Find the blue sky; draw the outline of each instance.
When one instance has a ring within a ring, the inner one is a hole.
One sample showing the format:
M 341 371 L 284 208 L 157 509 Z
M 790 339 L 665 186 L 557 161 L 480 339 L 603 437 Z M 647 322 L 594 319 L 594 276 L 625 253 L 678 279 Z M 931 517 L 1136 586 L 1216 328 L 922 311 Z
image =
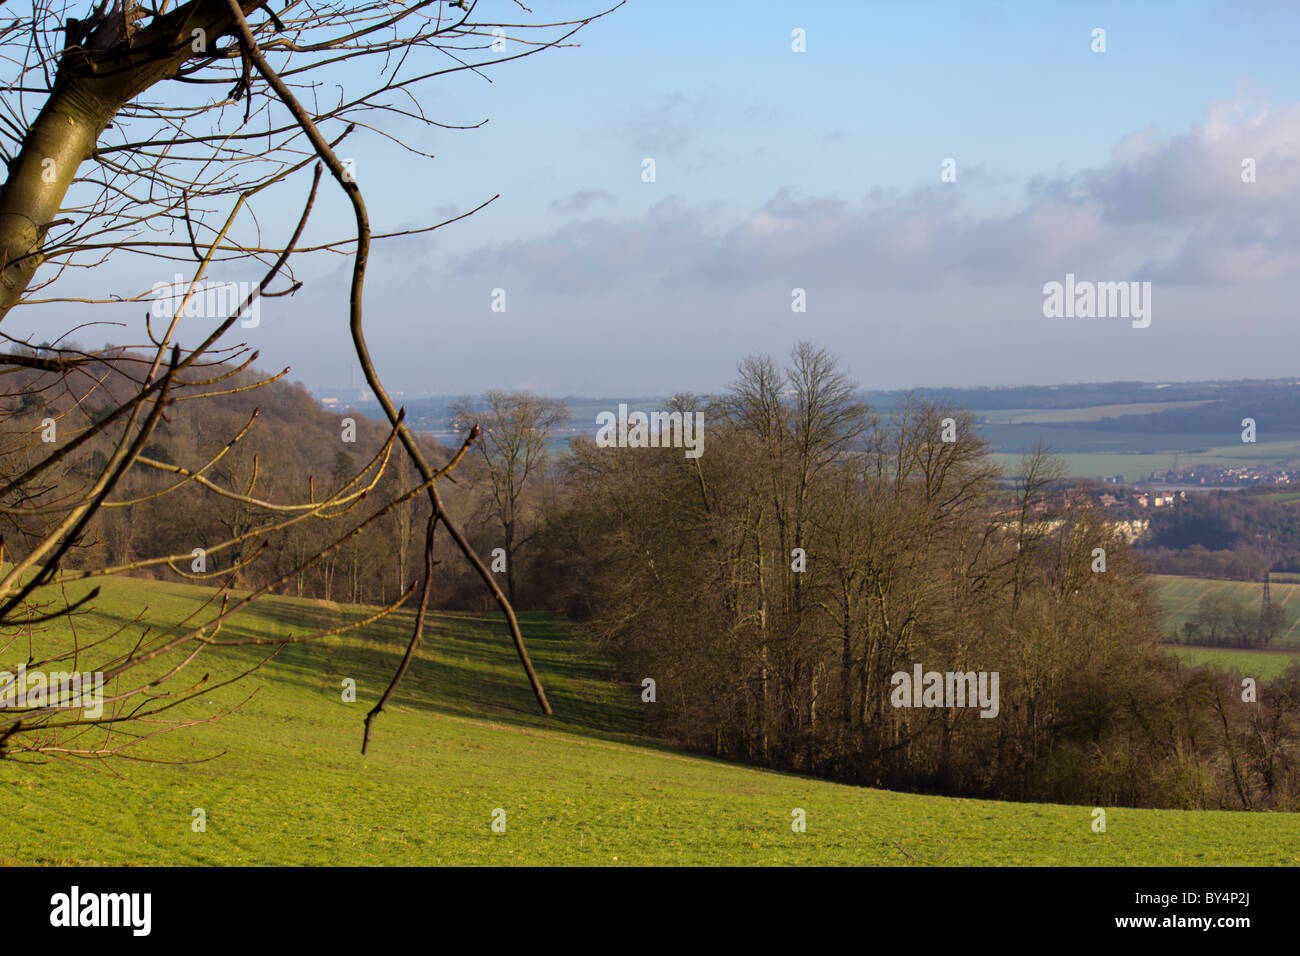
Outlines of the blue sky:
M 784 352 L 805 337 L 837 351 L 865 388 L 1289 376 L 1300 370 L 1296 304 L 1300 283 L 1300 11 L 1284 3 L 1097 3 L 781 2 L 633 0 L 578 35 L 581 48 L 554 50 L 490 69 L 492 83 L 464 73 L 422 86 L 422 105 L 440 123 L 489 123 L 473 131 L 432 130 L 409 123 L 389 130 L 437 158 L 414 158 L 375 134 L 357 135 L 348 146 L 377 231 L 416 227 L 463 211 L 500 192 L 501 198 L 471 219 L 429 236 L 378 245 L 366 299 L 372 349 L 389 384 L 411 396 L 523 387 L 554 394 L 658 394 L 719 389 L 750 351 Z M 325 256 L 299 265 L 308 286 L 294 298 L 266 301 L 261 326 L 245 333 L 267 367 L 285 365 L 321 395 L 349 380 L 344 261 Z M 1044 319 L 1042 285 L 1068 273 L 1100 281 L 1153 281 L 1153 320 L 1145 330 L 1112 319 Z M 347 206 L 331 195 L 313 222 L 317 238 L 349 230 Z M 595 12 L 601 4 L 565 1 L 533 7 L 549 19 Z M 1240 161 L 1249 155 L 1259 163 L 1256 183 L 1241 183 Z M 479 0 L 512 20 L 522 15 L 509 0 Z M 790 312 L 793 287 L 807 289 L 808 312 Z M 957 182 L 940 182 L 941 161 L 956 159 Z M 506 289 L 506 313 L 490 311 L 492 289 Z M 807 52 L 791 52 L 791 30 L 806 30 Z M 657 182 L 641 182 L 643 158 L 655 158 Z M 1096 27 L 1106 29 L 1106 52 L 1090 50 Z M 366 81 L 344 71 L 344 86 Z

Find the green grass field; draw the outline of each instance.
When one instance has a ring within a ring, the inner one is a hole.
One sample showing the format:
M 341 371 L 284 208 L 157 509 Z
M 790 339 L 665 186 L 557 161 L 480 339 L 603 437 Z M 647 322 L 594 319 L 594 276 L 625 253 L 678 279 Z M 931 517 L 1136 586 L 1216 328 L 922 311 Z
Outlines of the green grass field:
M 1133 451 L 1107 450 L 1103 447 L 1116 441 L 1111 433 L 1100 431 L 1092 435 L 1069 433 L 1054 433 L 1049 430 L 1041 431 L 1054 449 L 1067 449 L 1090 438 L 1099 448 L 1095 451 L 1056 450 L 1070 477 L 1106 477 L 1123 474 L 1128 482 L 1143 480 L 1152 472 L 1162 473 L 1174 466 L 1242 467 L 1293 462 L 1300 458 L 1300 441 L 1290 440 L 1212 446 L 1201 441 L 1194 446 L 1206 450 L 1194 453 L 1179 448 Z M 989 455 L 991 460 L 1009 474 L 1013 474 L 1020 461 L 1021 454 L 1004 451 Z M 1164 436 L 1141 436 L 1144 443 L 1164 441 Z M 1031 448 L 1033 442 L 1026 437 L 1015 447 Z M 987 429 L 995 438 L 1003 433 L 993 429 Z
M 1293 662 L 1300 661 L 1300 652 L 1246 650 L 1178 645 L 1171 645 L 1169 650 L 1190 666 L 1197 667 L 1206 666 L 1223 671 L 1235 671 L 1242 675 L 1267 680 L 1282 674 Z
M 1249 608 L 1257 609 L 1261 600 L 1262 586 L 1260 582 L 1241 582 L 1166 575 L 1153 575 L 1159 599 L 1165 611 L 1163 631 L 1167 634 L 1181 630 L 1183 624 L 1193 616 L 1202 597 L 1212 592 L 1238 599 Z M 1300 584 L 1280 582 L 1274 579 L 1270 587 L 1270 598 L 1273 603 L 1284 608 L 1287 614 L 1287 625 L 1271 644 L 1269 649 L 1280 648 L 1293 649 L 1300 653 Z
M 0 862 L 12 864 L 478 864 L 1209 865 L 1300 864 L 1300 815 L 1108 809 L 1106 833 L 1091 832 L 1092 806 L 1030 805 L 912 795 L 847 786 L 728 764 L 675 752 L 639 735 L 640 686 L 614 684 L 603 663 L 552 620 L 525 615 L 525 630 L 557 715 L 539 716 L 500 623 L 488 614 L 438 614 L 394 707 L 377 721 L 369 756 L 359 754 L 363 715 L 380 693 L 404 647 L 405 615 L 353 634 L 287 648 L 244 683 L 203 697 L 190 711 L 209 716 L 253 693 L 239 709 L 225 718 L 155 739 L 141 754 L 169 760 L 197 760 L 225 750 L 220 758 L 186 765 L 125 761 L 97 764 L 60 759 L 36 764 L 0 760 Z M 158 626 L 182 618 L 206 592 L 190 585 L 108 580 L 98 612 L 78 620 L 78 638 L 85 641 L 137 616 Z M 228 625 L 226 636 L 281 635 L 360 616 L 360 609 L 271 597 Z M 194 671 L 220 679 L 257 659 L 253 647 L 206 652 Z M 340 683 L 349 676 L 357 681 L 357 703 L 343 703 Z M 807 831 L 795 834 L 790 825 L 795 808 L 807 811 Z M 506 811 L 506 833 L 493 834 L 490 823 L 497 808 Z M 0 655 L 0 668 L 26 658 L 26 647 Z M 191 830 L 193 809 L 206 812 L 206 832 Z
M 1274 581 L 1270 588 L 1270 600 L 1286 609 L 1288 616 L 1287 628 L 1265 651 L 1202 647 L 1170 646 L 1170 651 L 1190 666 L 1209 666 L 1224 670 L 1234 670 L 1257 679 L 1270 679 L 1279 675 L 1295 661 L 1300 661 L 1300 584 Z M 1180 630 L 1183 624 L 1195 614 L 1200 598 L 1211 591 L 1237 598 L 1251 608 L 1257 607 L 1261 594 L 1261 584 L 1254 582 L 1239 582 L 1165 575 L 1152 575 L 1156 582 L 1157 594 L 1165 610 L 1163 631 L 1167 634 Z

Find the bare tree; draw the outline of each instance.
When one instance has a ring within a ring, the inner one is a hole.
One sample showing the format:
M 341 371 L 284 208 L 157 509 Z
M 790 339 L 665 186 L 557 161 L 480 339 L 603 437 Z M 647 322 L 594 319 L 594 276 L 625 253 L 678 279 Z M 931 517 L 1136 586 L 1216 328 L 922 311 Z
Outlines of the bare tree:
M 90 353 L 57 338 L 37 344 L 0 332 L 11 348 L 0 356 L 0 374 L 35 371 L 44 376 L 3 395 L 31 414 L 0 450 L 0 513 L 6 520 L 10 566 L 0 569 L 0 652 L 25 638 L 31 662 L 75 662 L 84 671 L 91 648 L 68 645 L 50 625 L 94 604 L 95 590 L 73 601 L 58 598 L 70 580 L 165 566 L 185 576 L 210 577 L 190 554 L 161 554 L 124 564 L 70 571 L 61 560 L 85 541 L 99 515 L 132 503 L 114 496 L 128 474 L 144 469 L 172 482 L 151 496 L 196 490 L 260 513 L 206 549 L 206 554 L 237 555 L 224 574 L 257 559 L 267 533 L 309 521 L 343 521 L 378 484 L 399 444 L 418 476 L 383 506 L 344 525 L 272 583 L 239 600 L 223 596 L 206 617 L 120 651 L 105 644 L 91 667 L 114 684 L 110 711 L 97 718 L 56 705 L 19 709 L 0 716 L 0 749 L 104 756 L 136 742 L 140 717 L 169 710 L 200 690 L 160 691 L 217 638 L 224 621 L 257 597 L 338 551 L 359 530 L 423 494 L 430 502 L 423 578 L 407 586 L 382 617 L 418 591 L 420 607 L 405 661 L 367 718 L 363 746 L 420 641 L 429 600 L 434 532 L 440 524 L 498 602 L 543 712 L 550 711 L 509 602 L 446 509 L 435 485 L 461 461 L 474 435 L 442 466 L 431 464 L 390 399 L 368 352 L 363 329 L 364 278 L 373 240 L 436 230 L 485 206 L 494 196 L 450 220 L 406 230 L 374 233 L 354 169 L 335 149 L 360 128 L 423 157 L 429 154 L 385 131 L 396 119 L 447 128 L 426 114 L 418 92 L 440 76 L 487 67 L 565 44 L 589 20 L 521 23 L 477 17 L 478 2 L 370 0 L 329 4 L 290 0 L 277 13 L 263 0 L 196 0 L 150 3 L 102 0 L 85 13 L 66 0 L 35 0 L 30 11 L 0 19 L 0 53 L 13 67 L 0 95 L 0 150 L 9 172 L 0 190 L 0 324 L 19 305 L 149 302 L 143 344 Z M 181 463 L 144 454 L 170 403 L 268 383 L 229 383 L 258 356 L 225 336 L 263 299 L 296 292 L 292 258 L 320 252 L 352 257 L 348 320 L 357 359 L 390 424 L 389 438 L 359 473 L 322 497 L 310 486 L 296 502 L 260 496 L 256 463 L 244 488 L 214 480 L 209 472 L 254 426 L 251 418 L 213 460 Z M 123 255 L 145 257 L 189 276 L 180 286 L 164 283 L 89 298 L 64 291 L 74 276 Z M 177 321 L 208 293 L 205 277 L 216 264 L 258 265 L 262 277 L 217 309 L 198 310 L 211 324 L 197 345 L 180 348 Z M 353 206 L 356 234 L 303 242 L 323 170 L 328 172 Z M 296 227 L 283 239 L 267 234 L 257 208 L 281 207 L 315 166 Z M 361 62 L 377 80 L 361 91 L 344 92 L 337 75 L 341 65 Z M 130 385 L 90 415 L 88 396 L 105 393 L 107 380 Z M 51 393 L 67 396 L 56 416 L 36 417 Z M 324 103 L 321 90 L 340 91 Z
M 514 603 L 516 556 L 541 527 L 540 523 L 530 524 L 524 496 L 529 480 L 547 462 L 547 447 L 569 418 L 567 406 L 562 402 L 522 392 L 510 393 L 491 389 L 478 405 L 466 400 L 453 405 L 453 412 L 460 421 L 477 421 L 482 432 L 476 445 L 487 476 L 490 492 L 489 506 L 493 520 L 501 526 L 508 599 Z

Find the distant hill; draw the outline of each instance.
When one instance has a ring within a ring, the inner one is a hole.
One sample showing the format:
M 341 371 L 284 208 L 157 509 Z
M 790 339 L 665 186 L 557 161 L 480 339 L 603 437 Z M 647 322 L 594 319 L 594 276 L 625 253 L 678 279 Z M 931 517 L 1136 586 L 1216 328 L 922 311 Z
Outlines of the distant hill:
M 908 393 L 978 411 L 1039 410 L 1038 421 L 1103 431 L 1210 432 L 1230 427 L 1240 430 L 1240 418 L 1247 416 L 1274 423 L 1295 423 L 1294 431 L 1300 431 L 1300 382 L 1289 380 L 1264 380 L 1256 381 L 1180 383 L 1121 382 L 1026 386 L 957 388 L 921 387 L 912 390 L 864 391 L 862 396 L 872 407 L 885 413 L 899 404 Z M 451 421 L 450 406 L 463 395 L 442 395 L 402 400 L 412 421 L 431 431 L 445 430 Z M 564 396 L 573 412 L 595 408 L 614 409 L 620 402 L 633 406 L 655 404 L 656 398 L 647 396 L 593 397 Z M 1095 417 L 1064 414 L 1082 408 L 1200 402 L 1197 407 Z M 341 404 L 377 418 L 381 413 L 378 404 L 373 399 Z M 1063 413 L 1058 419 L 1049 413 L 1055 411 Z
M 1209 485 L 1232 484 L 1221 477 L 1224 470 L 1248 465 L 1276 469 L 1294 461 L 1300 467 L 1300 382 L 1288 379 L 1226 382 L 1155 383 L 1126 381 L 1053 385 L 961 388 L 921 387 L 910 392 L 938 402 L 949 402 L 977 413 L 981 434 L 990 442 L 998 465 L 1014 470 L 1021 454 L 1042 439 L 1061 457 L 1070 476 L 1080 478 L 1111 478 L 1121 474 L 1127 482 L 1139 482 L 1177 467 L 1203 464 L 1216 472 Z M 642 396 L 598 398 L 566 397 L 572 417 L 569 432 L 553 444 L 562 452 L 569 437 L 596 435 L 596 413 L 626 403 L 633 409 L 653 408 L 662 400 Z M 457 440 L 449 406 L 460 396 L 436 396 L 405 400 L 410 424 L 447 445 Z M 910 391 L 864 391 L 863 398 L 881 414 L 888 414 Z M 1257 421 L 1257 444 L 1243 446 L 1240 439 L 1243 417 Z M 353 406 L 362 414 L 380 416 L 374 401 Z

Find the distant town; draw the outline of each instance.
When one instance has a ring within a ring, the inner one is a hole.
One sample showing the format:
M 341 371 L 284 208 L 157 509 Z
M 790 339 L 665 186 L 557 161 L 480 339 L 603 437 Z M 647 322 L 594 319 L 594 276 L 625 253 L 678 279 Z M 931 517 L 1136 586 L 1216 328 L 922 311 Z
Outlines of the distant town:
M 1293 481 L 1300 481 L 1300 469 L 1293 466 L 1223 467 L 1213 467 L 1200 465 L 1192 468 L 1170 469 L 1162 473 L 1151 472 L 1147 481 L 1178 485 L 1193 485 L 1222 488 L 1258 485 L 1276 485 L 1289 486 Z

